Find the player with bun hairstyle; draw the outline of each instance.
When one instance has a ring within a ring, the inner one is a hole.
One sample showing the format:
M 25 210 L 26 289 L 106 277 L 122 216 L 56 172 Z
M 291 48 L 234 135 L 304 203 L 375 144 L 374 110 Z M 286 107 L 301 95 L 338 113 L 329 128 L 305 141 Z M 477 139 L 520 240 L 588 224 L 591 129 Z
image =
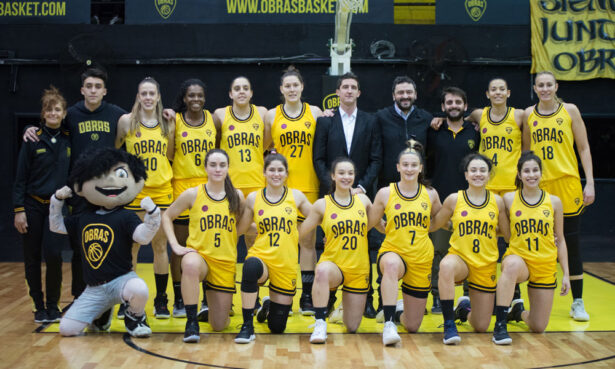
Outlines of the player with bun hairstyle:
M 383 342 L 386 346 L 402 341 L 397 332 L 396 322 L 401 322 L 409 332 L 417 332 L 422 322 L 428 295 L 431 288 L 431 271 L 434 249 L 428 234 L 430 230 L 430 218 L 434 216 L 442 207 L 438 194 L 427 182 L 424 177 L 424 163 L 422 145 L 417 141 L 409 139 L 407 148 L 398 155 L 397 169 L 400 175 L 400 181 L 380 189 L 377 194 L 369 215 L 371 219 L 380 219 L 386 214 L 385 238 L 378 253 L 378 270 L 382 278 L 381 289 L 384 317 Z M 403 280 L 402 285 L 403 299 L 397 301 L 399 279 Z

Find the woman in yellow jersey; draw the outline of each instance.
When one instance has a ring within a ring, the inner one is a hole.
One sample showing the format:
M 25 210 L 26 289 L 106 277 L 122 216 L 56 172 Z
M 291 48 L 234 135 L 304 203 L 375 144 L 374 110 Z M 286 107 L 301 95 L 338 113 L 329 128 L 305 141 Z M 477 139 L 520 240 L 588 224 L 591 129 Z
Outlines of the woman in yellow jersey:
M 173 172 L 173 194 L 175 199 L 188 188 L 194 187 L 207 181 L 207 172 L 203 162 L 208 151 L 214 149 L 216 142 L 216 129 L 210 112 L 204 108 L 206 87 L 200 79 L 188 79 L 181 84 L 179 92 L 175 99 L 173 108 L 176 112 L 175 129 L 175 152 L 172 166 Z M 172 252 L 171 257 L 171 272 L 174 294 L 173 317 L 186 317 L 181 291 L 181 257 Z M 185 244 L 188 234 L 188 211 L 186 210 L 174 220 L 174 231 L 180 244 Z M 201 311 L 208 306 L 204 298 Z M 203 292 L 205 297 L 205 284 L 203 284 Z
M 170 161 L 173 161 L 175 125 L 168 122 L 162 116 L 163 109 L 159 85 L 152 77 L 146 77 L 139 84 L 135 103 L 131 112 L 120 117 L 117 130 L 116 147 L 120 148 L 125 144 L 128 152 L 141 158 L 146 165 L 147 177 L 144 188 L 134 201 L 125 208 L 133 210 L 143 219 L 144 213 L 139 205 L 141 199 L 149 195 L 160 209 L 167 209 L 173 200 L 173 190 L 171 182 L 173 175 Z M 171 317 L 167 305 L 168 301 L 166 293 L 169 269 L 169 261 L 167 253 L 166 238 L 163 231 L 159 230 L 151 243 L 154 255 L 154 269 L 156 284 L 156 296 L 154 302 L 154 313 L 157 318 L 165 319 Z M 133 249 L 133 261 L 137 263 L 138 244 Z
M 441 260 L 438 282 L 444 322 L 444 344 L 456 344 L 461 341 L 455 323 L 455 317 L 464 322 L 468 320 L 477 332 L 485 332 L 490 322 L 495 300 L 497 262 L 498 258 L 497 235 L 498 226 L 505 240 L 508 240 L 510 231 L 503 200 L 497 195 L 486 189 L 492 167 L 491 161 L 481 154 L 471 153 L 464 158 L 461 163 L 468 185 L 467 190 L 461 190 L 448 196 L 432 222 L 433 229 L 437 229 L 446 225 L 450 220 L 452 224 L 451 246 L 447 255 Z M 468 279 L 470 297 L 463 296 L 458 299 L 456 309 L 453 311 L 453 301 L 455 294 L 455 284 Z M 470 300 L 472 309 L 470 313 Z
M 326 310 L 330 294 L 335 294 L 338 287 L 342 284 L 343 298 L 343 322 L 349 332 L 356 332 L 361 322 L 366 302 L 366 295 L 369 289 L 369 271 L 370 265 L 367 234 L 372 225 L 380 220 L 368 222 L 368 215 L 372 203 L 365 194 L 352 195 L 351 191 L 355 177 L 355 165 L 349 158 L 337 158 L 331 165 L 332 193 L 315 202 L 309 215 L 299 228 L 301 236 L 310 233 L 320 224 L 323 229 L 326 241 L 323 253 L 316 267 L 312 292 L 316 322 L 310 339 L 310 343 L 325 343 L 327 336 Z
M 253 93 L 250 81 L 245 76 L 238 76 L 231 82 L 229 96 L 232 101 L 232 105 L 214 110 L 213 116 L 214 122 L 218 130 L 218 146 L 228 153 L 231 163 L 229 170 L 229 174 L 234 186 L 242 191 L 245 196 L 264 187 L 265 183 L 263 176 L 264 151 L 271 145 L 271 135 L 268 127 L 264 124 L 263 120 L 268 110 L 264 107 L 251 104 Z
M 430 218 L 436 214 L 442 206 L 437 191 L 428 185 L 424 177 L 424 161 L 422 153 L 422 145 L 417 141 L 409 140 L 409 147 L 400 153 L 398 157 L 397 169 L 400 174 L 400 181 L 378 191 L 371 209 L 370 218 L 380 219 L 385 214 L 387 219 L 385 232 L 386 236 L 379 250 L 378 261 L 379 272 L 382 276 L 381 289 L 384 316 L 383 341 L 384 345 L 391 345 L 401 341 L 395 322 L 400 321 L 409 332 L 416 332 L 421 325 L 428 296 L 431 286 L 431 272 L 434 250 L 432 242 L 428 234 L 430 227 Z M 403 300 L 396 302 L 398 294 L 398 281 L 402 279 Z
M 318 199 L 319 191 L 319 181 L 313 166 L 313 145 L 317 118 L 324 114 L 317 106 L 310 105 L 301 100 L 304 83 L 300 72 L 293 66 L 289 66 L 282 74 L 280 82 L 280 89 L 283 99 L 283 103 L 268 111 L 265 117 L 265 124 L 270 127 L 274 147 L 276 151 L 287 159 L 289 167 L 287 185 L 304 193 L 308 200 L 313 203 Z M 302 276 L 302 295 L 300 301 L 300 311 L 305 315 L 314 315 L 310 293 L 313 281 L 316 259 L 315 242 L 316 230 L 300 239 L 300 265 Z M 307 214 L 299 214 L 301 222 Z
M 498 281 L 496 299 L 496 323 L 494 329 L 493 342 L 497 344 L 509 344 L 513 341 L 508 334 L 506 324 L 508 320 L 525 321 L 531 330 L 539 333 L 544 331 L 548 323 L 553 302 L 554 290 L 557 284 L 557 261 L 559 260 L 563 273 L 560 296 L 566 295 L 570 288 L 567 253 L 563 230 L 563 208 L 561 200 L 557 197 L 540 188 L 542 173 L 541 159 L 529 150 L 522 154 L 517 166 L 518 172 L 516 179 L 517 191 L 503 195 L 510 221 L 510 245 L 502 261 L 502 272 Z M 514 284 L 527 281 L 531 311 L 524 311 L 523 300 L 517 299 L 512 302 L 512 309 L 508 312 L 513 296 Z
M 536 74 L 534 88 L 539 100 L 538 104 L 529 107 L 524 111 L 523 150 L 533 150 L 542 160 L 543 166 L 541 187 L 550 193 L 559 197 L 563 204 L 564 220 L 564 235 L 566 242 L 570 272 L 571 289 L 573 300 L 570 315 L 574 320 L 589 321 L 589 315 L 585 310 L 582 294 L 583 290 L 583 269 L 579 243 L 580 215 L 585 207 L 593 203 L 595 199 L 592 159 L 585 124 L 576 105 L 562 102 L 557 96 L 558 84 L 551 71 Z M 586 185 L 582 189 L 576 156 L 574 150 L 575 144 L 585 173 Z
M 237 254 L 237 220 L 240 215 L 243 199 L 242 192 L 234 188 L 228 176 L 229 157 L 222 149 L 212 149 L 205 155 L 204 162 L 208 177 L 207 182 L 188 189 L 181 194 L 163 215 L 162 225 L 174 253 L 181 256 L 182 277 L 181 286 L 187 318 L 183 342 L 198 342 L 200 338 L 197 316 L 197 306 L 199 294 L 199 282 L 206 281 L 208 300 L 209 307 L 208 320 L 213 330 L 220 331 L 228 326 L 232 300 L 235 289 L 235 273 Z M 184 246 L 177 240 L 172 221 L 187 209 L 189 213 L 189 235 Z
M 257 320 L 262 323 L 267 319 L 269 329 L 274 333 L 282 333 L 285 329 L 293 297 L 296 291 L 297 263 L 298 254 L 297 249 L 298 236 L 297 225 L 298 210 L 308 215 L 312 206 L 303 193 L 295 189 L 288 188 L 285 184 L 288 173 L 287 161 L 282 155 L 274 153 L 265 158 L 264 167 L 266 182 L 265 188 L 249 194 L 246 200 L 245 208 L 238 226 L 238 234 L 245 233 L 252 223 L 256 223 L 257 233 L 254 245 L 250 247 L 243 265 L 241 288 L 243 325 L 235 339 L 235 343 L 248 343 L 255 340 L 253 318 L 259 285 L 269 280 L 269 297 L 263 298 L 262 305 L 257 314 Z

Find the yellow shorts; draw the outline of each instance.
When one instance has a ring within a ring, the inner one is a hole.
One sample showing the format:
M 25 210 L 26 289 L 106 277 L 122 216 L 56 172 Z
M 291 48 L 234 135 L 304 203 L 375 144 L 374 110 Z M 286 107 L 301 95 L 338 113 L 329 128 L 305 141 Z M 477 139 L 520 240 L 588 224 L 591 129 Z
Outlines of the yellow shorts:
M 246 260 L 251 257 L 256 257 L 268 268 L 269 289 L 283 295 L 294 296 L 296 292 L 297 276 L 298 275 L 296 266 L 288 268 L 288 266 L 280 268 L 267 263 L 267 262 L 258 256 L 247 253 Z
M 205 261 L 209 270 L 205 279 L 207 289 L 211 289 L 217 291 L 232 293 L 236 293 L 236 285 L 235 281 L 236 273 L 236 261 L 231 261 L 215 259 L 199 253 Z
M 245 199 L 251 192 L 254 192 L 262 189 L 264 187 L 260 186 L 262 187 L 252 187 L 240 188 L 236 188 L 239 189 L 243 194 Z
M 571 176 L 567 176 L 558 179 L 541 182 L 541 188 L 542 188 L 551 194 L 559 197 L 563 205 L 564 216 L 576 216 L 581 214 L 584 210 L 583 197 L 583 191 L 580 180 L 578 178 Z
M 314 203 L 319 197 L 318 198 L 319 193 L 317 192 L 303 192 L 307 199 L 311 204 L 315 204 Z M 298 216 L 297 221 L 299 222 L 303 222 L 306 218 L 298 209 Z
M 207 182 L 207 178 L 189 178 L 185 179 L 172 179 L 173 194 L 173 198 L 176 199 L 185 191 L 190 188 L 195 187 L 202 184 Z M 189 220 L 189 209 L 185 209 L 176 219 L 181 220 Z
M 520 255 L 516 255 L 523 259 L 527 267 L 529 272 L 528 287 L 540 289 L 555 289 L 557 286 L 557 261 L 553 260 L 548 262 L 541 262 L 534 260 L 524 258 Z M 504 254 L 503 258 L 505 258 L 509 255 L 513 255 L 513 253 L 508 251 Z
M 468 268 L 468 274 L 467 279 L 469 288 L 488 293 L 495 293 L 496 291 L 497 277 L 496 279 L 497 271 L 497 261 L 486 266 L 476 267 L 461 255 L 457 253 L 452 249 L 449 249 L 448 253 L 459 256 L 464 262 Z M 459 281 L 455 281 L 462 284 L 463 280 Z
M 347 292 L 358 294 L 366 294 L 369 290 L 369 269 L 363 272 L 359 272 L 355 269 L 351 270 L 343 268 L 336 264 L 336 265 L 340 270 L 342 274 L 342 291 Z M 336 288 L 331 290 L 336 290 L 337 286 Z
M 420 298 L 426 298 L 431 289 L 431 272 L 433 257 L 424 263 L 418 263 L 404 255 L 393 251 L 383 251 L 378 254 L 377 261 L 377 265 L 380 266 L 380 259 L 385 253 L 392 252 L 400 257 L 404 265 L 405 271 L 402 280 L 402 291 L 409 295 Z M 379 267 L 378 268 L 379 274 L 382 274 Z
M 162 210 L 166 209 L 170 206 L 174 199 L 173 196 L 173 191 L 171 186 L 169 183 L 168 189 L 167 187 L 164 192 L 159 189 L 144 188 L 131 203 L 125 206 L 126 209 L 137 211 L 144 211 L 140 206 L 141 200 L 146 197 L 149 196 L 158 207 Z

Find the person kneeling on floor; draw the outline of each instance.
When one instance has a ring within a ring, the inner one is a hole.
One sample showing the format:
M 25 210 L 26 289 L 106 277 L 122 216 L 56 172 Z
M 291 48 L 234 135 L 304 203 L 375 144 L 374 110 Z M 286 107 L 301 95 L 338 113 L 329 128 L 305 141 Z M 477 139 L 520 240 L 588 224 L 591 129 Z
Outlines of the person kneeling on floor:
M 139 158 L 123 151 L 110 148 L 103 148 L 82 155 L 75 164 L 68 181 L 71 188 L 66 186 L 58 190 L 51 199 L 50 210 L 50 228 L 53 232 L 67 234 L 78 239 L 81 245 L 84 279 L 87 285 L 86 289 L 60 321 L 60 333 L 63 337 L 80 335 L 87 326 L 106 317 L 106 324 L 102 325 L 103 331 L 110 327 L 111 309 L 114 305 L 122 302 L 128 305 L 124 321 L 127 332 L 134 337 L 150 337 L 151 330 L 147 323 L 144 308 L 148 298 L 148 286 L 133 270 L 133 262 L 131 253 L 133 241 L 143 245 L 150 243 L 160 225 L 160 210 L 148 196 L 139 203 L 146 213 L 143 223 L 134 212 L 122 207 L 131 202 L 142 189 L 146 178 L 145 166 Z M 90 210 L 75 216 L 62 217 L 63 200 L 72 196 L 73 192 L 87 200 L 91 206 Z M 101 329 L 100 324 L 95 327 Z

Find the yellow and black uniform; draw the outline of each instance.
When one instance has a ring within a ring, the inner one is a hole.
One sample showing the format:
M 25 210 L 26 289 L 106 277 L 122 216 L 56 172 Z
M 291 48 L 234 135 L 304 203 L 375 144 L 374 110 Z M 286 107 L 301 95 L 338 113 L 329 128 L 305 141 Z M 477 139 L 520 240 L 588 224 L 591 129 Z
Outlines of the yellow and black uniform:
M 450 240 L 449 254 L 458 255 L 466 264 L 469 271 L 467 279 L 470 287 L 483 292 L 496 292 L 496 272 L 498 253 L 496 229 L 498 224 L 499 209 L 494 194 L 487 190 L 485 202 L 478 205 L 472 204 L 467 196 L 466 191 L 462 190 L 458 192 L 457 202 L 451 219 L 453 226 L 453 233 Z
M 288 163 L 288 172 L 287 185 L 291 188 L 297 189 L 303 192 L 311 203 L 315 202 L 318 198 L 319 186 L 319 181 L 313 165 L 313 149 L 314 137 L 316 126 L 316 121 L 311 112 L 310 105 L 303 102 L 302 110 L 298 117 L 292 118 L 285 113 L 282 105 L 277 106 L 273 123 L 271 129 L 272 138 L 276 151 L 287 159 Z
M 554 211 L 549 193 L 543 190 L 540 200 L 535 204 L 528 204 L 523 197 L 522 193 L 519 189 L 515 194 L 510 210 L 510 223 L 511 235 L 509 247 L 504 257 L 512 254 L 520 256 L 525 262 L 529 271 L 529 280 L 528 287 L 536 288 L 551 289 L 556 287 L 557 265 L 557 249 L 554 238 Z
M 167 156 L 168 138 L 163 136 L 160 124 L 153 127 L 147 127 L 140 123 L 139 131 L 129 132 L 126 136 L 126 150 L 130 153 L 137 156 L 143 160 L 146 167 L 147 177 L 144 188 L 137 196 L 133 202 L 126 206 L 127 209 L 141 211 L 140 202 L 143 198 L 148 196 L 162 209 L 168 208 L 173 201 L 173 191 L 171 180 L 173 176 L 173 172 Z
M 229 203 L 227 196 L 220 200 L 213 199 L 207 192 L 206 185 L 202 184 L 197 187 L 197 196 L 189 212 L 189 235 L 186 242 L 187 246 L 196 250 L 204 259 L 209 269 L 206 279 L 207 287 L 214 290 L 235 293 L 235 278 L 237 254 L 236 243 L 237 245 L 236 216 L 230 212 Z
M 265 184 L 263 173 L 264 163 L 264 123 L 255 105 L 250 105 L 251 112 L 248 118 L 242 120 L 235 116 L 231 106 L 227 107 L 221 129 L 221 135 L 220 148 L 226 151 L 229 156 L 229 175 L 234 186 L 242 191 L 245 197 L 250 193 L 263 188 Z
M 246 258 L 257 257 L 267 266 L 269 273 L 269 288 L 278 293 L 291 296 L 295 294 L 298 264 L 298 251 L 297 208 L 291 188 L 285 187 L 283 196 L 275 204 L 266 199 L 266 189 L 259 190 L 255 199 L 253 220 L 257 228 L 257 234 L 254 244 L 248 251 Z
M 484 107 L 480 122 L 480 131 L 481 143 L 479 148 L 479 152 L 492 160 L 495 167 L 493 176 L 487 185 L 487 189 L 501 195 L 504 193 L 514 191 L 516 187 L 514 182 L 517 174 L 516 165 L 520 157 L 522 140 L 521 131 L 515 120 L 515 108 L 508 107 L 507 113 L 500 121 L 494 122 L 490 117 L 491 107 Z
M 172 166 L 173 174 L 172 187 L 173 185 L 173 196 L 176 200 L 185 190 L 207 182 L 207 173 L 205 169 L 204 160 L 207 152 L 215 147 L 216 129 L 211 115 L 209 111 L 203 110 L 204 118 L 202 123 L 196 126 L 192 126 L 186 122 L 182 113 L 176 113 L 175 146 L 175 152 Z M 179 215 L 176 219 L 183 220 L 188 219 L 188 209 Z
M 528 119 L 528 127 L 531 137 L 531 148 L 542 160 L 542 176 L 541 187 L 560 198 L 563 204 L 564 216 L 573 216 L 578 215 L 584 210 L 583 199 L 583 193 L 578 168 L 578 164 L 574 150 L 574 135 L 572 129 L 572 120 L 564 105 L 560 104 L 557 110 L 549 115 L 543 115 L 539 113 L 536 105 Z
M 392 252 L 400 256 L 404 264 L 405 270 L 402 285 L 403 293 L 424 299 L 431 288 L 431 271 L 434 252 L 433 245 L 428 233 L 429 232 L 431 211 L 432 204 L 426 187 L 420 183 L 415 196 L 407 197 L 402 194 L 397 183 L 391 183 L 389 197 L 385 209 L 385 214 L 387 220 L 385 238 L 379 251 L 378 260 L 387 252 Z
M 365 206 L 357 195 L 353 195 L 349 204 L 344 206 L 335 201 L 332 195 L 326 195 L 325 200 L 325 211 L 321 225 L 326 239 L 323 253 L 318 262 L 329 261 L 335 264 L 340 270 L 343 276 L 342 285 L 342 290 L 346 292 L 359 293 L 367 293 L 369 289 L 369 273 L 370 265 L 368 249 L 367 228 L 367 216 Z

